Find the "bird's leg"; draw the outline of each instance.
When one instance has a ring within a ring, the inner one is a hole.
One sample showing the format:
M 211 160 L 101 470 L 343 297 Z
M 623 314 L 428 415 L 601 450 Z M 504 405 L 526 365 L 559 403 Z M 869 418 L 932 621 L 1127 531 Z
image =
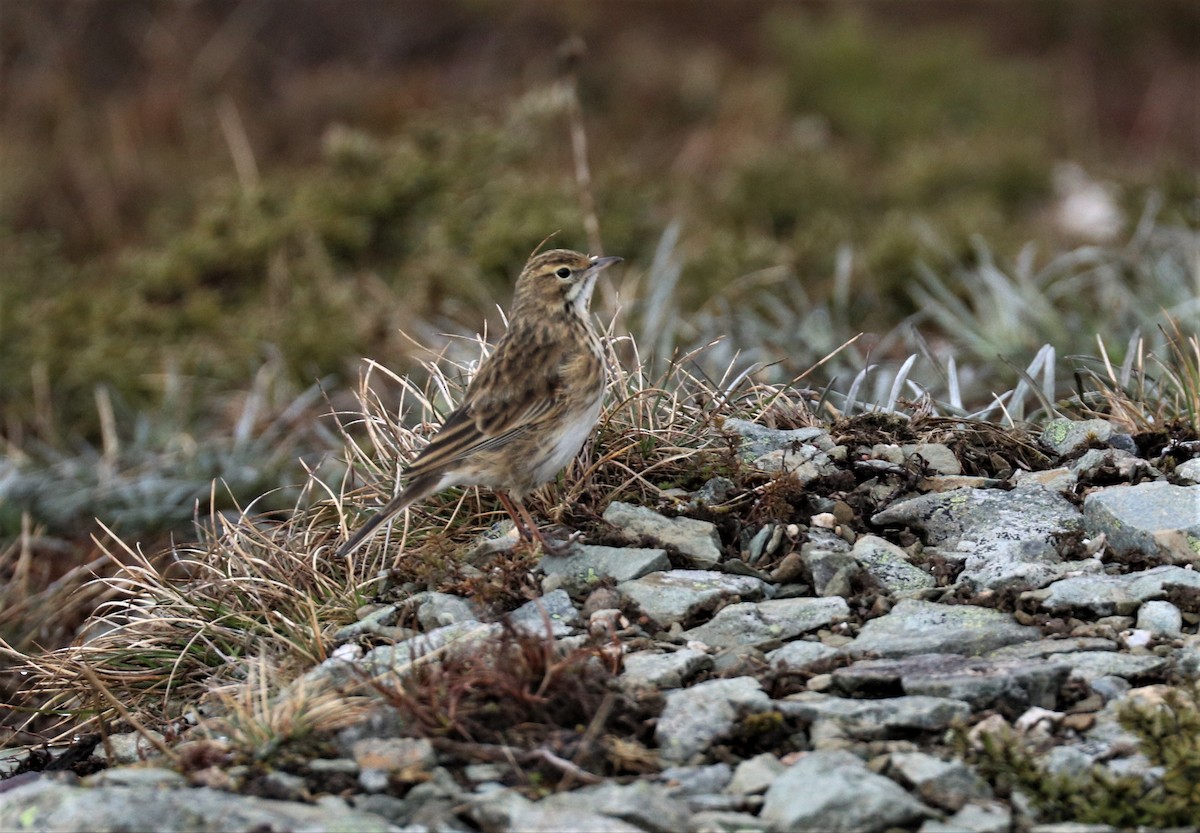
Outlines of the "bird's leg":
M 494 492 L 513 521 L 520 538 L 525 541 L 533 540 L 531 534 L 525 526 L 523 518 L 518 512 L 511 499 L 506 492 L 496 489 Z
M 563 555 L 573 541 L 563 543 L 551 542 L 544 537 L 539 527 L 533 519 L 522 501 L 514 501 L 534 539 L 538 542 L 545 554 L 552 555 Z

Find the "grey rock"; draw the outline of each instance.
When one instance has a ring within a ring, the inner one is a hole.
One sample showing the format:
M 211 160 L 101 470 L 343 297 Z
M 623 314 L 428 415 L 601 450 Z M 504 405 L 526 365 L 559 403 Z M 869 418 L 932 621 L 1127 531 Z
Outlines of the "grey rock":
M 667 653 L 640 652 L 628 654 L 624 658 L 624 670 L 619 679 L 624 687 L 633 689 L 642 688 L 669 689 L 681 687 L 685 682 L 698 673 L 712 668 L 714 662 L 710 656 L 700 651 L 687 648 Z
M 1009 833 L 1012 829 L 1012 813 L 1008 807 L 998 802 L 991 801 L 980 803 L 969 803 L 946 821 L 932 820 L 927 821 L 919 828 L 919 833 Z
M 794 670 L 802 670 L 815 663 L 823 661 L 839 654 L 838 650 L 822 643 L 803 640 L 794 640 L 777 649 L 767 653 L 766 657 L 773 667 L 778 668 L 785 666 Z
M 356 665 L 371 676 L 406 673 L 414 661 L 435 652 L 469 651 L 476 648 L 481 644 L 500 635 L 502 628 L 498 623 L 463 622 L 438 628 L 422 635 L 391 645 L 380 646 L 369 651 Z M 351 669 L 342 681 L 346 683 L 359 678 L 352 665 Z M 317 666 L 317 670 L 339 661 L 330 659 Z M 351 663 L 340 662 L 341 667 Z
M 833 833 L 880 833 L 890 827 L 911 825 L 934 814 L 932 810 L 919 802 L 888 778 L 872 773 L 856 756 L 840 751 L 817 751 L 807 753 L 777 778 L 767 792 L 761 815 L 774 830 L 809 830 Z
M 1120 575 L 1088 575 L 1066 578 L 1055 582 L 1040 592 L 1046 595 L 1041 600 L 1041 607 L 1055 613 L 1073 610 L 1088 612 L 1099 616 L 1132 614 L 1142 603 L 1165 595 L 1166 589 L 1173 586 L 1200 588 L 1200 572 L 1173 565 L 1163 565 L 1148 570 Z
M 618 590 L 622 595 L 638 604 L 642 611 L 662 625 L 683 621 L 732 597 L 747 600 L 761 599 L 768 592 L 768 585 L 760 579 L 712 571 L 684 570 L 673 570 L 655 573 L 618 585 Z
M 1039 824 L 1033 825 L 1030 829 L 1030 833 L 1120 833 L 1119 828 L 1110 825 L 1075 822 L 1059 822 L 1057 823 Z
M 566 554 L 559 556 L 545 555 L 538 566 L 548 575 L 562 576 L 562 586 L 570 592 L 582 592 L 590 589 L 603 579 L 610 578 L 618 582 L 630 581 L 654 572 L 670 570 L 670 562 L 664 549 L 627 548 L 576 544 L 570 548 Z
M 1132 687 L 1130 682 L 1121 677 L 1113 675 L 1104 675 L 1090 680 L 1089 685 L 1093 692 L 1101 696 L 1105 703 L 1122 698 Z
M 852 579 L 860 572 L 861 567 L 856 559 L 850 554 L 849 545 L 843 542 L 843 549 L 830 549 L 811 547 L 807 542 L 802 548 L 802 561 L 813 576 L 814 590 L 818 596 L 833 597 L 848 597 L 852 591 Z
M 772 703 L 752 676 L 707 681 L 688 688 L 667 692 L 665 705 L 656 727 L 655 735 L 663 760 L 672 763 L 686 763 L 694 755 L 705 750 L 712 742 L 729 734 L 739 719 L 749 714 L 767 711 Z
M 334 634 L 333 641 L 337 644 L 342 644 L 358 638 L 365 634 L 381 634 L 391 636 L 399 611 L 399 605 L 382 605 L 363 616 L 355 622 L 338 629 Z
M 860 696 L 876 696 L 901 691 L 906 694 L 949 698 L 969 702 L 974 709 L 997 708 L 1013 717 L 1033 705 L 1052 709 L 1056 703 L 1058 690 L 1066 680 L 1070 669 L 1066 665 L 1036 660 L 992 660 L 965 657 L 954 654 L 926 654 L 897 659 L 861 661 L 832 672 L 834 688 L 845 693 Z
M 1099 480 L 1110 482 L 1115 477 L 1121 480 L 1131 482 L 1143 479 L 1160 477 L 1160 473 L 1145 460 L 1126 450 L 1111 448 L 1089 450 L 1070 464 L 1070 469 L 1079 481 L 1089 483 Z
M 1128 679 L 1161 675 L 1168 666 L 1168 659 L 1152 655 L 1137 655 L 1125 653 L 1100 651 L 1102 652 L 1084 652 L 1060 655 L 1056 660 L 1069 666 L 1073 675 L 1089 681 L 1105 676 L 1116 676 Z
M 718 505 L 725 502 L 735 492 L 736 486 L 731 479 L 724 477 L 716 477 L 710 479 L 698 490 L 692 496 L 690 504 L 695 507 Z
M 732 604 L 722 609 L 709 621 L 684 633 L 686 638 L 717 647 L 730 647 L 738 645 L 760 646 L 792 638 L 802 633 L 820 628 L 849 616 L 849 608 L 845 600 L 839 597 L 809 598 L 804 597 Z
M 1110 445 L 1113 437 L 1119 433 L 1117 426 L 1104 419 L 1074 420 L 1063 418 L 1052 420 L 1044 429 L 1040 439 L 1044 447 L 1060 456 L 1065 456 L 1084 448 L 1091 444 L 1099 444 Z M 1124 445 L 1125 440 L 1117 440 L 1119 444 Z
M 372 678 L 390 674 L 406 674 L 418 659 L 437 652 L 467 651 L 477 647 L 483 642 L 501 635 L 502 626 L 497 623 L 464 622 L 446 626 L 394 644 L 376 647 L 355 661 L 334 656 L 324 661 L 285 688 L 281 698 L 300 689 L 310 692 L 320 690 L 326 686 L 347 686 L 362 683 L 364 673 Z
M 785 714 L 792 715 L 809 722 L 829 721 L 838 725 L 847 736 L 865 740 L 879 739 L 914 730 L 929 731 L 942 730 L 968 717 L 972 711 L 967 703 L 952 699 L 917 695 L 864 700 L 836 697 L 816 692 L 802 692 L 775 702 L 775 706 Z
M 657 776 L 668 788 L 671 795 L 685 796 L 721 793 L 732 779 L 733 769 L 728 763 L 721 762 L 716 764 L 697 766 L 676 766 L 663 769 Z
M 1176 465 L 1174 475 L 1180 485 L 1188 486 L 1200 484 L 1200 456 Z
M 604 520 L 615 527 L 624 538 L 635 541 L 645 536 L 665 546 L 672 547 L 689 558 L 694 567 L 705 568 L 718 564 L 722 557 L 722 547 L 714 524 L 685 517 L 669 518 L 645 507 L 614 501 L 606 509 L 603 516 Z
M 900 446 L 904 458 L 915 456 L 919 457 L 927 468 L 931 469 L 936 474 L 953 476 L 962 475 L 962 469 L 960 461 L 949 447 L 941 443 L 919 443 Z
M 1058 493 L 1037 485 L 1027 485 L 1008 491 L 984 489 L 964 489 L 936 494 L 927 494 L 897 503 L 872 516 L 872 524 L 905 524 L 923 531 L 927 543 L 943 551 L 955 549 L 965 553 L 964 567 L 958 581 L 985 588 L 1040 587 L 1061 576 L 1069 567 L 1063 564 L 1056 547 L 1055 535 L 1080 528 L 1080 511 Z
M 1042 635 L 1036 627 L 1018 625 L 1011 615 L 988 608 L 969 605 L 947 605 L 912 599 L 903 599 L 886 615 L 866 622 L 858 636 L 846 649 L 857 657 L 871 652 L 885 658 L 927 653 L 957 653 L 974 656 L 1014 643 L 1038 639 Z
M 1163 482 L 1151 482 L 1125 487 L 1115 487 L 1097 490 L 1088 495 L 1084 503 L 1084 523 L 1086 532 L 1091 538 L 1104 532 L 1110 549 L 1119 554 L 1142 554 L 1182 564 L 1200 564 L 1200 486 L 1178 486 Z
M 812 445 L 803 445 L 793 449 L 778 449 L 759 456 L 751 462 L 755 469 L 765 472 L 785 472 L 792 476 L 802 485 L 806 485 L 823 476 L 827 476 L 837 471 L 837 465 L 833 456 Z
M 610 782 L 587 787 L 568 793 L 554 794 L 539 802 L 536 806 L 543 810 L 553 809 L 583 811 L 621 820 L 651 833 L 673 833 L 686 828 L 689 814 L 685 804 L 671 795 L 668 787 L 647 781 L 636 781 L 629 784 Z
M 958 811 L 971 799 L 990 799 L 992 795 L 990 787 L 962 761 L 946 761 L 922 752 L 892 753 L 889 761 L 892 772 L 913 789 L 926 802 L 951 812 Z
M 746 795 L 764 792 L 787 767 L 772 753 L 761 753 L 738 764 L 731 781 L 725 791 L 737 795 Z
M 1137 619 L 1137 627 L 1157 635 L 1178 636 L 1182 634 L 1182 613 L 1179 608 L 1169 602 L 1160 600 L 1152 600 L 1143 603 L 1138 610 Z
M 1177 669 L 1182 676 L 1189 679 L 1195 679 L 1200 678 L 1200 636 L 1192 635 L 1185 638 L 1185 643 L 1178 653 L 1176 659 Z
M 743 812 L 714 810 L 705 810 L 693 814 L 687 828 L 687 833 L 755 833 L 767 830 L 768 826 L 767 822 L 755 815 Z
M 864 535 L 855 542 L 851 555 L 888 593 L 894 596 L 916 595 L 937 585 L 933 576 L 910 563 L 904 550 L 887 540 L 871 535 Z
M 741 440 L 741 451 L 746 459 L 755 459 L 771 451 L 792 449 L 804 445 L 812 445 L 823 451 L 831 451 L 835 446 L 827 431 L 821 428 L 815 427 L 787 430 L 769 428 L 746 420 L 735 418 L 726 418 L 721 428 L 727 433 L 737 435 Z
M 45 778 L 8 790 L 0 804 L 0 830 L 26 829 L 53 832 L 86 830 L 101 833 L 134 830 L 152 830 L 185 833 L 231 833 L 264 830 L 321 831 L 333 829 L 353 829 L 357 831 L 393 831 L 398 829 L 379 816 L 346 808 L 336 809 L 301 803 L 249 797 L 204 787 L 187 789 L 111 786 L 91 788 L 59 784 Z
M 187 778 L 175 771 L 159 767 L 145 766 L 115 766 L 90 775 L 82 781 L 83 785 L 90 787 L 111 786 L 119 786 L 135 788 L 188 788 Z
M 1096 763 L 1095 757 L 1088 754 L 1078 747 L 1074 746 L 1059 746 L 1050 749 L 1041 756 L 1039 763 L 1042 769 L 1046 772 L 1053 775 L 1064 775 L 1070 777 L 1080 777 L 1085 775 Z
M 150 739 L 151 736 L 161 744 L 165 739 L 162 734 L 153 730 L 147 730 L 147 736 L 139 732 L 120 733 L 109 735 L 106 743 L 96 748 L 96 754 L 104 756 L 110 766 L 137 763 L 159 755 L 158 749 Z
M 516 629 L 532 635 L 549 636 L 556 638 L 567 636 L 574 632 L 582 625 L 582 621 L 568 593 L 561 588 L 541 597 L 530 601 L 508 614 L 508 621 Z
M 1044 639 L 1005 646 L 986 653 L 985 657 L 989 659 L 1006 660 L 1018 660 L 1053 657 L 1058 654 L 1085 651 L 1117 651 L 1117 643 L 1111 640 L 1097 637 L 1071 637 L 1063 639 Z
M 503 829 L 529 833 L 644 833 L 643 829 L 635 825 L 598 813 L 561 804 L 550 804 L 543 807 L 544 802 L 519 809 L 511 815 L 510 825 Z
M 290 801 L 303 801 L 310 798 L 306 780 L 300 776 L 278 770 L 274 770 L 265 774 L 256 782 L 257 794 L 261 797 Z
M 919 481 L 918 490 L 922 492 L 942 493 L 964 488 L 977 489 L 998 489 L 1004 485 L 1004 480 L 979 476 L 955 475 L 931 475 Z
M 404 603 L 406 607 L 415 607 L 417 619 L 422 628 L 427 631 L 445 626 L 480 620 L 483 612 L 472 601 L 457 595 L 431 591 L 426 591 L 414 595 Z
M 1028 485 L 1035 484 L 1060 492 L 1064 491 L 1073 487 L 1077 481 L 1077 475 L 1066 467 L 1058 468 L 1040 471 L 1029 471 L 1019 470 L 1014 473 L 1011 479 L 1014 485 Z

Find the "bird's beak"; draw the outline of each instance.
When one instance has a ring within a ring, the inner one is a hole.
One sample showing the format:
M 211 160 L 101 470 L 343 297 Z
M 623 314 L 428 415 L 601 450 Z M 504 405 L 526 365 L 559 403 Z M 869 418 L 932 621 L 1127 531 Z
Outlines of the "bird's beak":
M 597 273 L 608 267 L 617 263 L 621 262 L 624 258 L 613 256 L 602 257 L 596 256 L 591 259 L 591 264 L 587 272 L 593 274 Z

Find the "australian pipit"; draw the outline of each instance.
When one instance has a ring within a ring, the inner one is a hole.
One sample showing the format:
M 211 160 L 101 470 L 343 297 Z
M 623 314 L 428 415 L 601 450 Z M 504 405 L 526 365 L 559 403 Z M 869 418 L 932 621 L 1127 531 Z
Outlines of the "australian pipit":
M 622 258 L 591 256 L 568 250 L 551 250 L 530 258 L 518 279 L 507 331 L 478 370 L 459 405 L 407 470 L 408 485 L 339 547 L 338 556 L 349 555 L 382 524 L 409 505 L 454 485 L 471 485 L 492 487 L 524 538 L 535 538 L 549 548 L 521 499 L 554 477 L 579 451 L 598 419 L 606 383 L 606 369 L 602 345 L 590 319 L 589 304 L 598 274 Z

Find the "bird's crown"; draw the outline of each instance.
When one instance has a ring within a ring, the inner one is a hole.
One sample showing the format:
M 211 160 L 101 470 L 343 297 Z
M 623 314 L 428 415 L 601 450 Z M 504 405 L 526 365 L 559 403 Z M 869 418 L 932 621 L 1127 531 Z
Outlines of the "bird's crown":
M 516 296 L 516 305 L 539 304 L 545 305 L 564 300 L 581 310 L 585 310 L 590 299 L 596 278 L 600 271 L 621 260 L 621 258 L 592 256 L 568 249 L 554 249 L 534 255 L 526 264 L 517 283 Z

